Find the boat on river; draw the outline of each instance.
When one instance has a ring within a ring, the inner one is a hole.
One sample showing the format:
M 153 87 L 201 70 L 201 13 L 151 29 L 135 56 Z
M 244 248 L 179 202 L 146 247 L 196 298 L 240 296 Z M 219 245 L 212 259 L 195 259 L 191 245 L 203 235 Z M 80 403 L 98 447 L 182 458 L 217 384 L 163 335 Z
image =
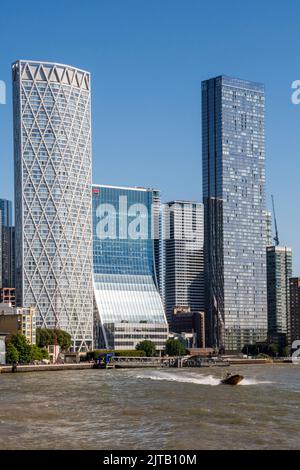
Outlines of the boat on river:
M 225 377 L 221 380 L 221 384 L 232 385 L 238 385 L 244 378 L 242 375 L 238 374 L 227 373 Z

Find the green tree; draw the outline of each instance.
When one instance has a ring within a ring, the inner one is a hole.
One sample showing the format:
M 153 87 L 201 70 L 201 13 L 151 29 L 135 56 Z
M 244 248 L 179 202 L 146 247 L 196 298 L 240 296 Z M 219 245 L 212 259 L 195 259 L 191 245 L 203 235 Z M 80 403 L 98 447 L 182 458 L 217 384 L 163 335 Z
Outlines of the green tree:
M 10 343 L 15 347 L 18 352 L 19 356 L 19 362 L 24 363 L 28 363 L 32 361 L 31 357 L 32 355 L 31 350 L 31 346 L 27 340 L 25 336 L 19 333 L 17 333 L 11 335 L 8 345 Z
M 32 345 L 31 346 L 31 361 L 36 361 L 34 360 L 40 361 L 45 358 L 46 359 L 50 358 L 49 357 L 48 351 L 44 349 L 38 347 L 38 346 L 34 344 Z
M 70 347 L 72 342 L 71 339 L 71 335 L 65 331 L 56 329 L 37 328 L 36 333 L 36 337 L 37 345 L 42 348 L 47 347 L 56 343 L 60 346 L 62 350 L 68 350 Z
M 29 363 L 35 361 L 35 360 L 40 361 L 44 358 L 50 358 L 46 349 L 40 348 L 34 344 L 30 344 L 24 335 L 19 333 L 11 335 L 9 339 L 6 346 L 7 354 L 7 362 L 11 363 L 15 361 L 19 361 L 21 363 Z
M 71 336 L 70 334 L 63 330 L 56 330 L 57 338 L 57 343 L 58 343 L 62 350 L 68 350 L 70 347 L 72 343 Z M 54 334 L 55 336 L 55 333 Z
M 279 348 L 277 344 L 272 343 L 268 344 L 265 353 L 272 357 L 276 357 L 279 353 Z
M 9 364 L 19 361 L 19 354 L 16 348 L 12 343 L 8 342 L 7 346 L 6 347 L 6 362 Z
M 48 347 L 51 343 L 52 337 L 51 339 L 52 330 L 51 330 L 44 328 L 37 328 L 36 331 L 36 344 L 40 347 Z
M 166 343 L 166 347 L 165 352 L 170 356 L 182 356 L 186 354 L 186 349 L 184 345 L 180 340 L 171 338 L 169 339 L 168 339 Z
M 156 350 L 156 344 L 149 340 L 145 340 L 136 345 L 136 350 L 140 351 L 144 351 L 146 357 L 151 357 L 155 356 Z

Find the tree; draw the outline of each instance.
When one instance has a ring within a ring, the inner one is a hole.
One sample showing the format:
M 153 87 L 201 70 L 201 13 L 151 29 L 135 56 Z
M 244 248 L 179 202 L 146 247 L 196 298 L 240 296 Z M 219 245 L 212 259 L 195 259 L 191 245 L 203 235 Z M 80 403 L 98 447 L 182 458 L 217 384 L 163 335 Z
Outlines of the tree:
M 183 343 L 180 340 L 169 338 L 166 343 L 166 347 L 165 352 L 170 356 L 182 356 L 186 354 L 186 349 Z
M 55 329 L 37 328 L 36 333 L 36 339 L 38 347 L 47 347 L 56 343 L 60 346 L 62 350 L 68 350 L 70 347 L 72 342 L 70 334 L 63 330 Z
M 15 334 L 12 334 L 7 342 L 6 346 L 7 354 L 6 359 L 8 363 L 11 363 L 17 361 L 21 363 L 30 363 L 36 360 L 40 361 L 44 358 L 49 358 L 47 350 L 40 348 L 34 344 L 30 344 L 24 335 L 19 333 Z
M 146 357 L 151 357 L 155 356 L 156 350 L 156 344 L 149 340 L 145 340 L 136 345 L 136 350 L 140 351 L 144 351 Z
M 51 330 L 44 328 L 37 328 L 36 331 L 36 342 L 39 347 L 48 347 L 51 343 L 52 345 L 51 338 L 52 330 Z
M 279 350 L 278 345 L 274 343 L 262 342 L 260 343 L 246 345 L 243 347 L 242 352 L 243 354 L 247 354 L 252 356 L 265 355 L 269 356 L 274 357 L 279 354 Z
M 25 336 L 19 333 L 15 333 L 17 334 L 12 334 L 8 343 L 13 345 L 17 351 L 19 355 L 19 362 L 24 363 L 30 363 L 32 359 L 31 358 L 32 355 L 31 350 L 31 346 L 27 340 Z
M 6 347 L 6 362 L 9 364 L 19 361 L 19 354 L 16 348 L 13 344 L 9 342 Z
M 63 351 L 64 350 L 68 350 L 70 347 L 72 343 L 71 335 L 65 331 L 63 330 L 56 330 L 57 338 L 57 342 Z M 55 333 L 54 334 L 55 336 Z
M 37 360 L 37 361 L 41 361 L 43 359 L 49 359 L 49 355 L 47 350 L 45 349 L 40 348 L 36 345 L 34 344 L 32 345 L 31 346 L 31 362 Z

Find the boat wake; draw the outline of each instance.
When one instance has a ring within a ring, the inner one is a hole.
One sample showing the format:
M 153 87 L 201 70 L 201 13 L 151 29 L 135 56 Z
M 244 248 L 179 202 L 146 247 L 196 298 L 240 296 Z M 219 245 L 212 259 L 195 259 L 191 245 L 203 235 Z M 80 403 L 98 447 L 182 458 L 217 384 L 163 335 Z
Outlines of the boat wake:
M 156 381 L 169 381 L 183 383 L 192 383 L 198 385 L 217 386 L 221 384 L 221 379 L 210 375 L 189 374 L 187 375 L 156 371 L 151 371 L 137 376 L 138 379 L 148 379 Z M 254 379 L 244 379 L 238 386 L 247 386 L 272 383 L 267 381 L 261 381 Z
M 158 381 L 170 381 L 184 383 L 191 383 L 201 385 L 206 385 L 215 386 L 220 384 L 220 379 L 216 378 L 211 375 L 205 376 L 201 376 L 194 374 L 187 375 L 167 373 L 155 371 L 156 372 L 146 373 L 142 375 L 138 375 L 137 378 L 144 379 L 148 379 Z

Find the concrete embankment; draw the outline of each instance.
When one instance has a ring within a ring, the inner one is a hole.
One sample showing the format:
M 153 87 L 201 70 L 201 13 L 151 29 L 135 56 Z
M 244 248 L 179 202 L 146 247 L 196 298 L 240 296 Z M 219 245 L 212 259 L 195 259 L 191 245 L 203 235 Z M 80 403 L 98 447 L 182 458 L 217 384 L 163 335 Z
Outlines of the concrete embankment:
M 95 365 L 92 363 L 82 362 L 84 363 L 68 364 L 47 364 L 39 365 L 17 365 L 13 371 L 13 366 L 0 366 L 0 373 L 9 373 L 16 372 L 14 373 L 25 372 L 35 372 L 50 371 L 69 370 L 73 370 L 92 369 Z
M 254 365 L 264 364 L 268 364 L 273 363 L 273 360 L 271 359 L 227 359 L 230 365 L 236 365 L 234 364 L 245 365 L 250 365 L 256 364 Z

